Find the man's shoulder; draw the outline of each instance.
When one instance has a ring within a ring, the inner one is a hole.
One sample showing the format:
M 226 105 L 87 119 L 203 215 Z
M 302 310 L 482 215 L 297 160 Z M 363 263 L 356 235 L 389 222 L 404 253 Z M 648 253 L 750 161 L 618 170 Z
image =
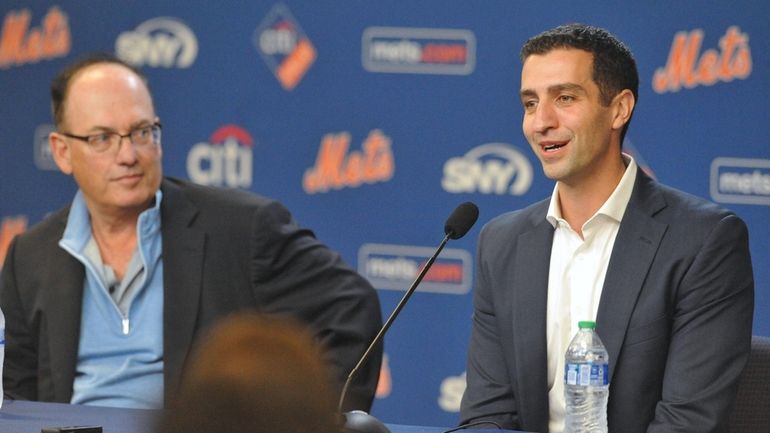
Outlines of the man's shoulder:
M 171 177 L 165 177 L 161 187 L 164 195 L 163 197 L 164 203 L 167 199 L 173 202 L 180 200 L 186 200 L 193 204 L 200 209 L 213 208 L 237 208 L 239 207 L 250 208 L 265 206 L 275 201 L 268 197 L 244 190 L 229 188 L 200 185 L 187 180 Z
M 64 231 L 69 213 L 70 206 L 68 205 L 47 215 L 42 220 L 31 227 L 27 231 L 19 235 L 19 242 L 26 244 L 39 244 L 49 242 L 57 243 Z
M 220 233 L 247 233 L 257 223 L 264 228 L 272 225 L 276 226 L 292 222 L 293 218 L 288 209 L 280 202 L 271 198 L 244 190 L 198 185 L 186 180 L 171 178 L 165 178 L 161 186 L 163 194 L 161 209 L 163 224 L 168 227 L 190 223 L 203 230 Z
M 540 223 L 545 222 L 549 204 L 551 198 L 547 198 L 523 208 L 511 211 L 498 215 L 486 223 L 482 231 L 494 236 L 503 232 L 507 233 L 524 231 L 530 229 Z
M 683 191 L 672 186 L 653 181 L 650 181 L 647 188 L 655 194 L 659 194 L 665 204 L 665 206 L 659 214 L 659 218 L 670 224 L 680 223 L 686 225 L 692 225 L 701 222 L 709 223 L 718 221 L 729 216 L 733 216 L 740 219 L 733 211 L 702 197 Z

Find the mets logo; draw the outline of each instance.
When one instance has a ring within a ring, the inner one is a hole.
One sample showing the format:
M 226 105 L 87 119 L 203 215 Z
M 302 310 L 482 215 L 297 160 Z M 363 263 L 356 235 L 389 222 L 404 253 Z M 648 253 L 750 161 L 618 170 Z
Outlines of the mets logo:
M 292 90 L 300 81 L 316 59 L 316 51 L 313 45 L 285 5 L 279 3 L 275 5 L 256 30 L 253 37 L 253 43 L 262 56 L 266 63 L 285 90 Z
M 32 15 L 29 9 L 8 12 L 3 21 L 0 33 L 0 69 L 6 69 L 13 66 L 17 66 L 66 56 L 70 52 L 71 46 L 71 35 L 67 16 L 58 6 L 52 6 L 43 18 L 40 25 L 36 27 L 31 27 Z
M 722 203 L 732 203 L 754 205 L 770 205 L 770 160 L 766 159 L 736 158 L 728 157 L 718 157 L 712 161 L 711 167 L 710 194 L 715 201 Z
M 388 181 L 392 178 L 395 170 L 395 158 L 391 146 L 391 139 L 380 130 L 376 129 L 371 131 L 363 143 L 360 150 L 349 150 L 351 139 L 350 132 L 331 133 L 324 136 L 314 166 L 306 170 L 303 179 L 303 188 L 307 194 L 322 193 L 348 187 L 358 187 L 365 183 L 369 184 Z
M 405 291 L 421 271 L 433 253 L 433 249 L 428 247 L 382 244 L 365 244 L 360 247 L 358 255 L 358 272 L 363 276 L 377 289 Z M 424 292 L 463 295 L 470 291 L 472 272 L 472 258 L 468 251 L 460 249 L 446 248 L 427 273 L 417 291 Z
M 707 49 L 701 53 L 701 48 L 705 33 L 700 29 L 678 32 L 674 37 L 666 66 L 657 69 L 652 80 L 653 90 L 658 93 L 677 92 L 683 87 L 689 89 L 699 86 L 711 86 L 719 82 L 727 82 L 737 79 L 746 79 L 752 73 L 752 61 L 748 34 L 741 32 L 739 26 L 730 26 L 719 42 L 719 49 Z
M 475 53 L 476 47 L 475 36 L 470 30 L 450 29 L 422 28 L 370 27 L 365 30 L 362 37 L 362 62 L 365 69 L 371 72 L 429 74 L 468 75 L 475 69 Z

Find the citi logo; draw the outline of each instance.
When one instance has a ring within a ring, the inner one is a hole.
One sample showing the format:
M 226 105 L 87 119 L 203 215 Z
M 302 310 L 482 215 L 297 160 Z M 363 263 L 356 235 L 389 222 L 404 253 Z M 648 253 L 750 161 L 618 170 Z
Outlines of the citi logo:
M 473 148 L 463 156 L 449 159 L 444 165 L 443 172 L 442 186 L 445 191 L 452 193 L 475 193 L 503 195 L 507 194 L 521 196 L 528 192 L 533 182 L 533 169 L 529 160 L 519 150 L 512 146 L 504 143 L 489 143 Z
M 376 289 L 397 290 L 405 291 L 421 271 L 434 252 L 430 247 L 378 244 L 365 244 L 359 249 L 358 258 L 358 272 L 366 278 Z M 426 292 L 462 295 L 469 292 L 471 283 L 471 269 L 472 263 L 470 253 L 460 249 L 445 248 L 424 277 L 417 291 Z
M 475 68 L 475 52 L 476 48 L 475 35 L 469 30 L 420 28 L 371 27 L 365 30 L 362 37 L 362 63 L 365 69 L 371 72 L 465 75 L 472 73 Z
M 253 37 L 253 43 L 281 85 L 286 90 L 293 90 L 301 80 L 314 62 L 317 56 L 316 50 L 311 42 L 285 5 L 279 3 L 275 5 L 256 30 Z
M 720 157 L 715 159 L 711 164 L 710 193 L 713 200 L 723 203 L 730 203 L 760 205 L 770 205 L 770 160 Z
M 198 42 L 195 35 L 186 24 L 176 18 L 166 17 L 158 17 L 146 21 L 140 25 L 133 31 L 122 32 L 118 37 L 115 44 L 116 55 L 123 60 L 138 67 L 145 66 L 167 68 L 188 68 L 195 62 L 198 52 Z
M 249 188 L 252 184 L 252 149 L 254 142 L 250 134 L 244 129 L 236 125 L 229 124 L 221 127 L 212 134 L 209 142 L 198 143 L 193 146 L 187 156 L 187 172 L 189 177 L 193 182 L 204 185 L 233 187 L 234 188 Z

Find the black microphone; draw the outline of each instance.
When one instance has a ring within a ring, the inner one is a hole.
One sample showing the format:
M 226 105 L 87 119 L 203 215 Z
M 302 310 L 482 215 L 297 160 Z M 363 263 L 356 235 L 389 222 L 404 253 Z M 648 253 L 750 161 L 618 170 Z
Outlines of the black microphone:
M 473 202 L 465 202 L 458 206 L 447 219 L 444 229 L 445 235 L 441 243 L 422 269 L 415 280 L 406 292 L 358 362 L 348 376 L 341 393 L 338 406 L 338 412 L 342 413 L 342 408 L 350 384 L 375 347 L 383 338 L 385 334 L 418 286 L 449 239 L 458 239 L 464 236 L 476 222 L 479 212 L 478 208 Z M 355 410 L 344 414 L 344 430 L 349 433 L 390 433 L 389 429 L 379 420 L 363 411 Z
M 451 239 L 455 240 L 464 236 L 475 223 L 478 217 L 479 213 L 478 207 L 473 202 L 465 202 L 458 206 L 447 219 L 444 229 L 447 236 Z

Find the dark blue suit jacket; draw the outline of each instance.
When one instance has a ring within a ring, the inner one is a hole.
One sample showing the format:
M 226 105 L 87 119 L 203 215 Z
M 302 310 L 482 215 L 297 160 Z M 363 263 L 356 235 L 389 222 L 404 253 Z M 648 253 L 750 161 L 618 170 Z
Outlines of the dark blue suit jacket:
M 343 263 L 340 257 L 318 241 L 311 232 L 296 225 L 288 211 L 277 202 L 247 192 L 204 187 L 180 180 L 166 179 L 162 182 L 161 223 L 164 275 L 164 378 L 167 395 L 173 392 L 193 341 L 215 321 L 237 310 L 252 309 L 267 313 L 291 316 L 309 325 L 324 348 L 342 383 L 382 325 L 377 294 L 368 282 Z M 9 248 L 0 283 L 0 305 L 6 317 L 6 349 L 3 379 L 5 394 L 12 398 L 61 402 L 70 402 L 77 360 L 84 275 L 83 265 L 57 245 L 66 224 L 69 207 L 54 214 L 16 239 Z M 346 408 L 368 409 L 374 397 L 382 352 L 380 345 L 352 385 Z
M 610 362 L 609 431 L 620 433 L 653 432 L 725 432 L 740 373 L 748 359 L 752 330 L 754 287 L 747 228 L 739 217 L 706 201 L 658 184 L 640 170 L 613 248 L 597 314 L 597 330 L 608 351 Z M 547 433 L 549 412 L 547 392 L 546 313 L 549 266 L 554 229 L 546 219 L 548 199 L 522 210 L 501 215 L 486 225 L 479 237 L 473 323 L 468 356 L 467 385 L 461 408 L 462 423 L 480 419 L 494 420 L 508 428 Z

